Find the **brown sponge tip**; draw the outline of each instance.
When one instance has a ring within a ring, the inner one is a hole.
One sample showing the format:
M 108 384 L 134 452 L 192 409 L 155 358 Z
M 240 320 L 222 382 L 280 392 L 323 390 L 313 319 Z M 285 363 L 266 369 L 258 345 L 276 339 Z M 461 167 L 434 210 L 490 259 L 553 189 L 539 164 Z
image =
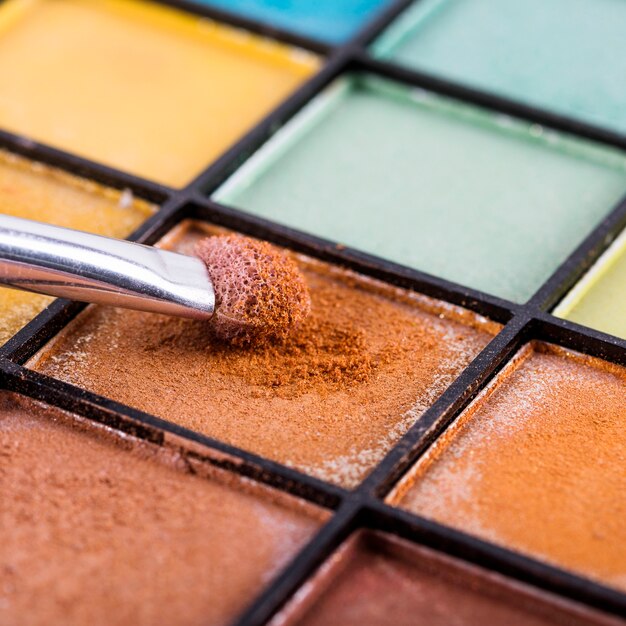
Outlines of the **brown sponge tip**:
M 269 243 L 236 234 L 211 236 L 198 242 L 195 249 L 196 255 L 202 259 L 206 265 L 215 290 L 216 311 L 212 320 L 212 328 L 220 339 L 238 345 L 249 345 L 283 340 L 309 315 L 311 303 L 307 285 L 295 262 L 286 254 Z

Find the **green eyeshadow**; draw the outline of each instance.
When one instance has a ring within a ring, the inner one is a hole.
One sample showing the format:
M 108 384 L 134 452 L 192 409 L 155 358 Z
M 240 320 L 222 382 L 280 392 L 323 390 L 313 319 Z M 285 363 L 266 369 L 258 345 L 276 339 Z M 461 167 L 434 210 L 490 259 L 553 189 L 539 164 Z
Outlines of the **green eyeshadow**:
M 526 301 L 626 192 L 626 160 L 618 152 L 532 125 L 377 78 L 358 75 L 336 82 L 284 127 L 214 194 L 215 200 L 419 270 L 517 302 Z
M 626 93 L 623 87 L 626 74 L 626 3 L 619 0 L 466 0 L 423 0 L 411 6 L 383 35 L 374 45 L 373 53 L 412 68 L 458 82 L 622 133 L 626 133 Z

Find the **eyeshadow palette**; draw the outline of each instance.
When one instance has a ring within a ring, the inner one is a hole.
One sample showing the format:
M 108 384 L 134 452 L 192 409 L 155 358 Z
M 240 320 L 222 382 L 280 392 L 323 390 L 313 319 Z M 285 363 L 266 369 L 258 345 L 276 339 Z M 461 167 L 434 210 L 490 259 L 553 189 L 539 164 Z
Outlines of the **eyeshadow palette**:
M 623 88 L 626 11 L 618 0 L 339 0 L 335 2 L 242 0 L 0 0 L 0 214 L 18 216 L 193 255 L 199 240 L 236 233 L 271 242 L 298 266 L 311 294 L 311 313 L 286 339 L 253 346 L 224 345 L 203 323 L 0 288 L 0 623 L 279 626 L 329 624 L 621 624 L 626 616 L 626 92 Z

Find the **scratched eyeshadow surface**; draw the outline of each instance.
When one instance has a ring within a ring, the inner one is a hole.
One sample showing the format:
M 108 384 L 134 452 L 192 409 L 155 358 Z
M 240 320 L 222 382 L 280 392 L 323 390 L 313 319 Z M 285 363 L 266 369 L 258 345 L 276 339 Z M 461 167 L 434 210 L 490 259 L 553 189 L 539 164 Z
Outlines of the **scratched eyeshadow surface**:
M 0 621 L 4 626 L 64 624 L 119 625 L 149 626 L 158 624 L 203 625 L 213 626 L 229 624 L 244 610 L 310 538 L 325 519 L 327 514 L 298 500 L 225 474 L 214 472 L 182 456 L 176 445 L 159 448 L 112 432 L 63 413 L 5 393 L 0 396 L 0 546 Z
M 203 323 L 101 307 L 90 307 L 30 364 L 39 371 L 332 482 L 347 486 L 355 486 L 448 386 L 497 331 L 495 325 L 459 309 L 379 283 L 353 273 L 303 257 L 296 257 L 311 290 L 312 315 L 285 343 L 252 350 L 226 347 L 214 341 Z M 189 251 L 199 237 L 215 232 L 198 224 L 186 224 L 165 241 L 179 250 Z
M 404 508 L 616 588 L 626 589 L 626 474 L 623 470 L 626 457 L 626 368 L 543 344 L 527 345 L 488 389 L 458 420 L 417 465 L 391 497 L 391 501 Z
M 126 237 L 154 212 L 155 207 L 146 202 L 134 198 L 129 191 L 121 192 L 73 176 L 54 168 L 0 151 L 0 213 L 17 217 L 51 223 L 56 225 L 118 238 Z M 0 287 L 0 343 L 5 342 L 52 301 L 50 297 Z
M 314 56 L 154 3 L 129 0 L 10 0 L 0 5 L 0 127 L 149 179 L 179 188 L 199 173 L 313 73 L 319 64 Z

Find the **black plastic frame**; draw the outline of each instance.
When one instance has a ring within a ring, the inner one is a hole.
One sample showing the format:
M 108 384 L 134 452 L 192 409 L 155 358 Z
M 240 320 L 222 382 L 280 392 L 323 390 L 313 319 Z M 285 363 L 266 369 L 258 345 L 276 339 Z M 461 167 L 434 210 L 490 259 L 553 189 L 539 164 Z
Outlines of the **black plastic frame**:
M 382 499 L 399 479 L 520 348 L 531 339 L 545 341 L 626 366 L 626 341 L 553 316 L 548 312 L 597 259 L 626 225 L 626 198 L 611 211 L 561 265 L 526 304 L 516 304 L 271 222 L 216 203 L 208 197 L 230 174 L 318 92 L 345 72 L 366 72 L 425 89 L 544 126 L 603 143 L 626 152 L 626 136 L 571 119 L 372 58 L 366 47 L 412 0 L 391 0 L 385 10 L 364 26 L 352 40 L 334 47 L 187 0 L 153 0 L 328 56 L 321 70 L 184 188 L 176 190 L 33 141 L 0 129 L 0 147 L 119 189 L 129 188 L 140 197 L 160 204 L 161 209 L 130 236 L 132 240 L 153 243 L 179 221 L 192 217 L 250 234 L 415 291 L 465 307 L 504 325 L 501 331 L 403 437 L 356 489 L 349 491 L 100 396 L 25 368 L 23 364 L 71 321 L 86 305 L 58 299 L 0 348 L 0 388 L 13 391 L 161 445 L 172 437 L 190 458 L 206 462 L 259 481 L 332 510 L 334 514 L 311 541 L 236 622 L 240 626 L 265 624 L 329 555 L 357 528 L 370 528 L 398 535 L 609 613 L 626 617 L 626 594 L 385 504 Z

